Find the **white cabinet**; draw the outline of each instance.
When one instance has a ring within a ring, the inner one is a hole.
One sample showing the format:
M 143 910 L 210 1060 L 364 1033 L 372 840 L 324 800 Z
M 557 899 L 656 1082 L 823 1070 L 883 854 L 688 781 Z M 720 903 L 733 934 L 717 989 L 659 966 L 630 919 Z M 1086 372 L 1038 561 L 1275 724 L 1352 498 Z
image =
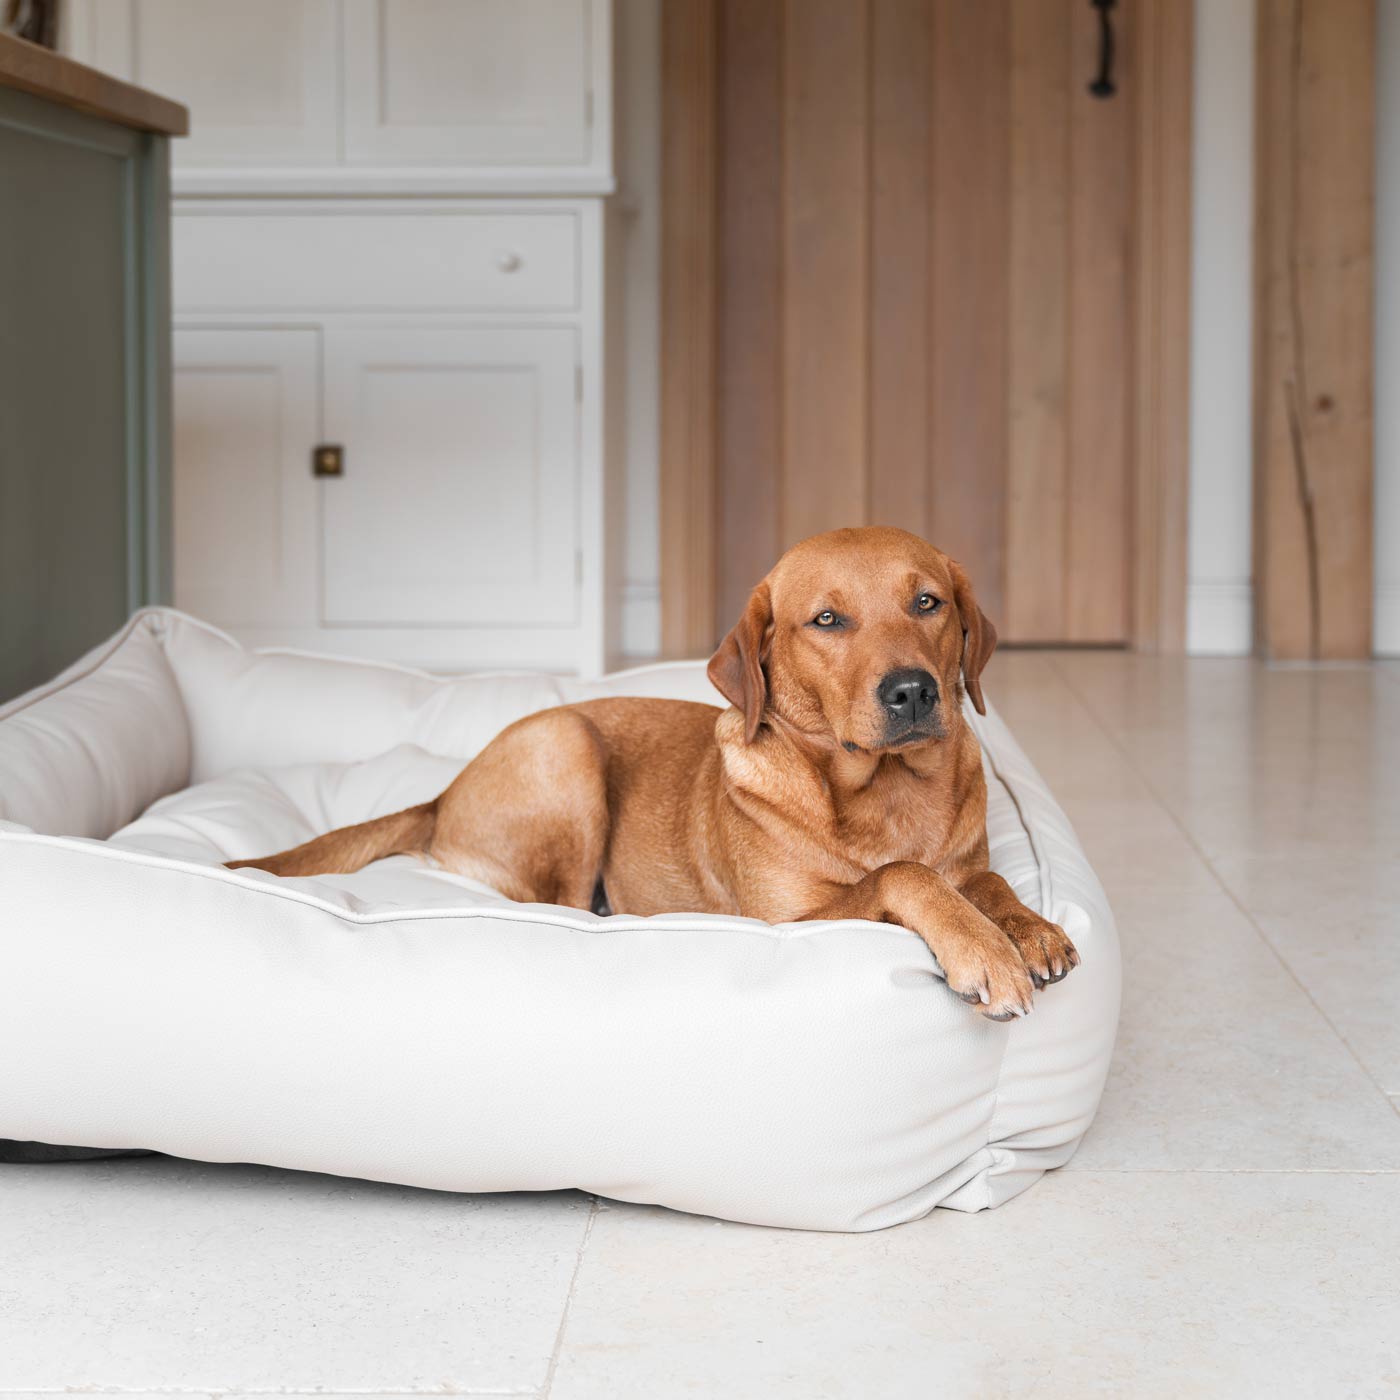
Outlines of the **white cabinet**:
M 174 336 L 174 591 L 177 606 L 227 628 L 315 624 L 316 559 L 313 552 L 318 526 L 318 494 L 308 455 L 321 436 L 319 334 L 314 328 L 281 330 L 246 328 L 178 329 Z
M 573 626 L 579 609 L 577 569 L 576 336 L 564 328 L 346 327 L 328 333 L 326 363 L 326 415 L 329 435 L 345 445 L 344 476 L 324 480 L 319 547 L 322 570 L 323 623 L 327 626 Z
M 205 310 L 289 311 L 554 312 L 572 314 L 579 309 L 583 233 L 578 209 L 498 209 L 478 202 L 418 205 L 405 200 L 326 200 L 293 208 L 268 201 L 186 201 L 180 207 L 172 270 L 176 302 L 181 311 Z
M 176 605 L 229 630 L 251 645 L 281 645 L 384 658 L 428 669 L 526 667 L 597 672 L 608 660 L 603 501 L 602 215 L 598 200 L 474 201 L 441 200 L 419 213 L 410 201 L 180 201 L 174 218 Z M 341 446 L 344 469 L 335 478 L 313 475 L 313 451 L 320 443 Z
M 74 56 L 188 102 L 193 136 L 175 149 L 172 268 L 175 321 L 175 603 L 257 645 L 285 645 L 382 658 L 431 669 L 525 667 L 598 672 L 615 652 L 619 588 L 604 535 L 604 407 L 622 402 L 605 384 L 604 293 L 604 195 L 612 189 L 610 0 L 68 0 L 65 43 Z M 342 476 L 313 477 L 312 450 L 322 442 L 343 447 Z
M 345 151 L 352 164 L 447 162 L 460 165 L 584 165 L 591 155 L 591 111 L 590 0 L 345 0 Z
M 175 605 L 243 635 L 299 645 L 365 651 L 429 665 L 455 645 L 464 661 L 501 627 L 517 629 L 513 647 L 492 660 L 531 660 L 521 629 L 545 629 L 553 646 L 580 623 L 578 334 L 570 328 L 429 326 L 335 320 L 322 327 L 275 329 L 254 324 L 180 329 L 175 334 Z M 317 476 L 312 469 L 316 447 L 333 444 L 343 450 L 340 476 Z
M 64 45 L 73 57 L 181 100 L 192 109 L 191 137 L 174 145 L 174 191 L 180 194 L 497 192 L 608 193 L 612 187 L 611 80 L 611 12 L 608 0 L 70 0 Z
M 336 164 L 339 158 L 340 124 L 337 0 L 91 0 L 72 0 L 68 47 L 76 58 L 187 104 L 196 115 L 189 138 L 172 144 L 172 162 L 178 172 L 182 168 Z

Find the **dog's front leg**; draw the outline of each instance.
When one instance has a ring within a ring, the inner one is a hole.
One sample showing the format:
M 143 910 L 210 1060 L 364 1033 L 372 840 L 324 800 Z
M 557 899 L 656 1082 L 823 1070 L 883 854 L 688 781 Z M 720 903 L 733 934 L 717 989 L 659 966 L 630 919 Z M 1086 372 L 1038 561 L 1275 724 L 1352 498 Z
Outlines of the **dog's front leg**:
M 897 924 L 919 935 L 937 958 L 951 990 L 993 1020 L 1004 1021 L 1030 1012 L 1033 994 L 1031 978 L 1017 950 L 1002 931 L 935 870 L 914 862 L 896 862 L 880 867 L 855 884 L 832 891 L 821 905 L 802 917 L 806 919 L 858 918 Z
M 1037 989 L 1062 979 L 1080 962 L 1080 956 L 1063 929 L 1032 911 L 1019 901 L 1005 879 L 995 872 L 983 871 L 970 877 L 959 886 L 960 893 L 1004 933 L 1016 947 Z

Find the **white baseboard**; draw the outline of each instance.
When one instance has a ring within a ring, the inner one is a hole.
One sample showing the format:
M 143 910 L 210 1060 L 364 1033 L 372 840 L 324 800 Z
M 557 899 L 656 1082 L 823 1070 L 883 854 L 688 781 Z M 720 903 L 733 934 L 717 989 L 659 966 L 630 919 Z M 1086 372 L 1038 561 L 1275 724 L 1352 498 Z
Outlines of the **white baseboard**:
M 1252 585 L 1248 580 L 1217 581 L 1193 580 L 1188 585 L 1187 612 L 1187 653 L 1200 656 L 1246 656 L 1253 651 L 1253 608 Z
M 629 580 L 623 584 L 621 595 L 621 632 L 622 654 L 629 659 L 648 659 L 660 654 L 660 611 L 659 582 L 655 580 Z
M 1379 581 L 1376 585 L 1374 604 L 1373 631 L 1373 649 L 1377 656 L 1391 657 L 1400 656 L 1400 582 Z
M 1187 653 L 1193 655 L 1239 656 L 1253 651 L 1252 588 L 1248 582 L 1193 581 L 1188 587 L 1187 628 Z M 1400 582 L 1381 581 L 1376 584 L 1373 625 L 1373 651 L 1379 657 L 1400 657 Z

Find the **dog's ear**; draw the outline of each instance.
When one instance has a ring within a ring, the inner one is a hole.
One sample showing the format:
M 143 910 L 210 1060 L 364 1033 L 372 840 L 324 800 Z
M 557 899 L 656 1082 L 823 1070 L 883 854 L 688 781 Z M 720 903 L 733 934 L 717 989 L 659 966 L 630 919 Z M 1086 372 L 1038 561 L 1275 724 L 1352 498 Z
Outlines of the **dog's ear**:
M 978 714 L 985 715 L 985 704 L 980 683 L 980 674 L 996 648 L 997 636 L 995 628 L 979 607 L 966 572 L 955 562 L 949 560 L 954 584 L 954 601 L 960 616 L 963 633 L 962 669 L 966 689 Z
M 707 674 L 720 693 L 745 715 L 745 741 L 751 744 L 756 736 L 767 700 L 767 680 L 763 668 L 766 647 L 773 619 L 769 586 L 764 581 L 754 589 L 739 621 L 724 639 L 708 663 Z

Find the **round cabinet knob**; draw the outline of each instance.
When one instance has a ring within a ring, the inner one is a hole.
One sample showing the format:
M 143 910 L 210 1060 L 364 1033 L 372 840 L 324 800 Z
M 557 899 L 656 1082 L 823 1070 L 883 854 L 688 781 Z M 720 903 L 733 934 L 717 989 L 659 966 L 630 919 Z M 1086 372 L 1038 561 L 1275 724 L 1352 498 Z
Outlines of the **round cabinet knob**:
M 520 268 L 522 261 L 519 255 L 510 251 L 502 251 L 495 254 L 495 264 L 499 270 L 505 273 L 513 273 Z

